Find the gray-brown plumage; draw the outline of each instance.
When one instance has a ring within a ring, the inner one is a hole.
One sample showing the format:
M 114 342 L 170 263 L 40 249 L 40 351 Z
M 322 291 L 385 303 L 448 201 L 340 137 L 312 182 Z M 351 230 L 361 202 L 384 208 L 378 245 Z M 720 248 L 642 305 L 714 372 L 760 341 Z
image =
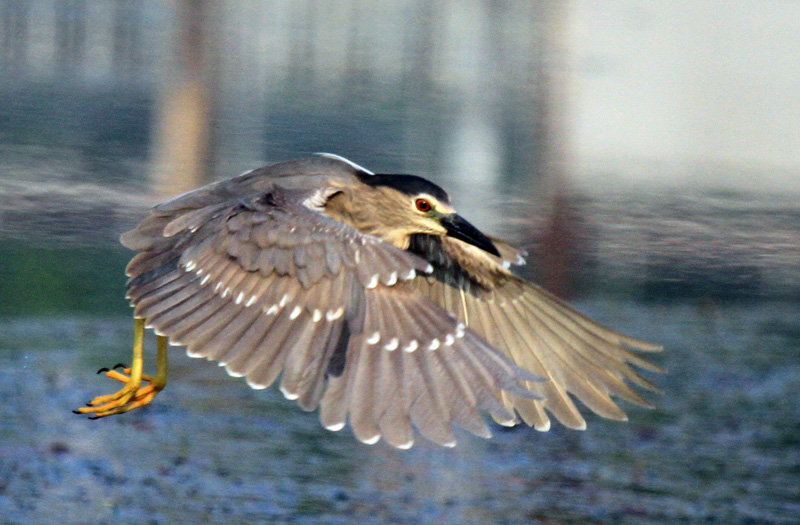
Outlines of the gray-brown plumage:
M 357 438 L 371 444 L 382 437 L 393 446 L 407 448 L 413 444 L 413 428 L 440 445 L 454 446 L 453 423 L 483 437 L 491 435 L 481 413 L 486 412 L 503 425 L 514 425 L 518 416 L 541 431 L 550 428 L 549 413 L 570 428 L 585 428 L 585 422 L 568 393 L 605 418 L 626 419 L 610 394 L 643 406 L 651 406 L 625 382 L 653 390 L 653 386 L 630 367 L 660 370 L 628 349 L 654 351 L 660 348 L 603 328 L 542 289 L 513 275 L 507 267 L 523 262 L 521 253 L 502 241 L 489 239 L 455 213 L 444 190 L 420 177 L 373 174 L 339 157 L 329 155 L 271 165 L 188 193 L 159 204 L 139 227 L 121 238 L 125 246 L 140 252 L 128 266 L 130 298 L 137 316 L 176 345 L 187 345 L 189 355 L 217 361 L 233 376 L 244 376 L 253 388 L 266 388 L 280 377 L 280 390 L 306 410 L 320 409 L 323 426 L 337 431 L 349 420 Z

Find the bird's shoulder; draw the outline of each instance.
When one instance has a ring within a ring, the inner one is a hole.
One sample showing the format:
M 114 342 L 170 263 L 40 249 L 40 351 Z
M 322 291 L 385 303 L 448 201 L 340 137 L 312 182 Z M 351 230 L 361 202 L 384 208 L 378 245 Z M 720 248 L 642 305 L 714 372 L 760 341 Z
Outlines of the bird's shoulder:
M 276 185 L 286 190 L 293 190 L 310 194 L 328 187 L 351 184 L 358 180 L 359 169 L 352 164 L 336 158 L 320 156 L 282 162 L 254 169 L 232 178 L 212 183 L 169 199 L 153 207 L 152 211 L 154 215 L 175 215 L 186 211 L 220 204 L 234 199 L 238 199 L 266 192 Z
M 253 208 L 268 195 L 280 201 L 280 205 L 271 208 L 283 210 L 281 217 L 288 218 L 287 213 L 305 211 L 296 207 L 302 203 L 312 211 L 317 211 L 315 201 L 323 198 L 335 188 L 350 184 L 357 179 L 358 166 L 338 158 L 320 156 L 283 162 L 251 170 L 233 178 L 212 183 L 169 199 L 152 207 L 148 216 L 134 229 L 122 235 L 121 240 L 123 245 L 136 251 L 150 250 L 164 239 L 182 231 L 192 231 L 213 219 L 234 215 L 244 207 Z M 311 220 L 321 220 L 318 216 Z M 273 224 L 280 224 L 279 220 Z

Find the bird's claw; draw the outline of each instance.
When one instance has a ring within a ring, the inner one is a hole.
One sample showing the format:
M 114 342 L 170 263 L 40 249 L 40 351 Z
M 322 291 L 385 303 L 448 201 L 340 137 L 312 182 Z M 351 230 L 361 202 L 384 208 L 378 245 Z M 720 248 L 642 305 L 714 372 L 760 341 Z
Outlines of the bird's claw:
M 103 373 L 109 377 L 125 384 L 119 391 L 112 394 L 97 396 L 85 406 L 72 411 L 77 414 L 91 414 L 90 419 L 96 419 L 125 412 L 149 404 L 163 387 L 157 384 L 152 376 L 141 374 L 141 381 L 135 382 L 131 380 L 131 369 L 120 363 L 116 365 L 112 369 L 102 368 L 98 373 Z M 122 374 L 115 369 L 123 367 Z M 140 385 L 143 380 L 147 385 Z

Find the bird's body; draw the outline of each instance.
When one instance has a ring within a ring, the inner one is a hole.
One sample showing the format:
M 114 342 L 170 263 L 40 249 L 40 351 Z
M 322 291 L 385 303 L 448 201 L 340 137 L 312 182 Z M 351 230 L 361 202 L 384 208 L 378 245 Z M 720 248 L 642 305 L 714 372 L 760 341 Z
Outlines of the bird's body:
M 339 157 L 327 155 L 272 165 L 187 193 L 158 205 L 140 226 L 122 237 L 123 245 L 140 252 L 128 265 L 130 299 L 137 317 L 174 345 L 186 345 L 190 355 L 220 362 L 232 376 L 245 376 L 253 388 L 266 388 L 279 377 L 282 393 L 308 411 L 320 407 L 323 426 L 336 431 L 349 420 L 358 439 L 371 444 L 382 437 L 392 445 L 407 449 L 413 442 L 413 427 L 440 445 L 455 445 L 451 422 L 483 437 L 491 435 L 480 413 L 486 411 L 499 423 L 513 426 L 518 415 L 541 431 L 551 426 L 547 411 L 570 428 L 586 427 L 568 392 L 605 418 L 626 419 L 609 394 L 649 407 L 625 382 L 654 388 L 628 365 L 659 370 L 623 346 L 643 351 L 660 348 L 601 327 L 542 289 L 515 276 L 508 267 L 524 262 L 522 254 L 506 243 L 484 235 L 455 213 L 444 190 L 423 178 L 406 175 L 376 175 Z M 124 402 L 107 395 L 82 411 L 102 416 L 125 411 L 132 401 L 150 402 L 127 386 Z

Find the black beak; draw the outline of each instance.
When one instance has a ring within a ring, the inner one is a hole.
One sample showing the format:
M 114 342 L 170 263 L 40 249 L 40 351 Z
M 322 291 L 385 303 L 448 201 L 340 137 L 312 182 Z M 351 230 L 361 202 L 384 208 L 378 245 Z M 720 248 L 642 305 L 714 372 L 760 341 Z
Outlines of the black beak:
M 462 217 L 456 214 L 446 216 L 443 216 L 440 221 L 442 226 L 446 229 L 448 236 L 458 239 L 481 249 L 500 258 L 500 254 L 496 247 L 490 239 Z

